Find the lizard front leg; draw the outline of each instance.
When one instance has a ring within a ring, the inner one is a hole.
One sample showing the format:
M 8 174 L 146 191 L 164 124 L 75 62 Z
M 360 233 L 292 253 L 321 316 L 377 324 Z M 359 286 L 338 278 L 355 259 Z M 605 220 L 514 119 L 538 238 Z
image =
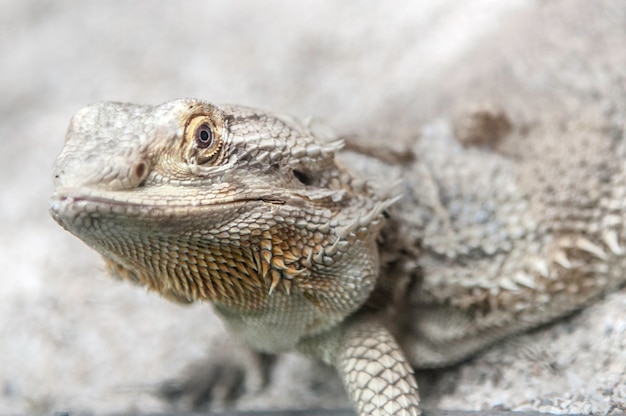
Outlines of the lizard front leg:
M 387 328 L 376 318 L 369 316 L 351 318 L 327 334 L 318 336 L 303 342 L 300 347 L 301 351 L 319 358 L 335 367 L 338 371 L 348 394 L 361 416 L 412 415 L 420 415 L 418 386 L 413 375 L 413 370 L 397 342 Z

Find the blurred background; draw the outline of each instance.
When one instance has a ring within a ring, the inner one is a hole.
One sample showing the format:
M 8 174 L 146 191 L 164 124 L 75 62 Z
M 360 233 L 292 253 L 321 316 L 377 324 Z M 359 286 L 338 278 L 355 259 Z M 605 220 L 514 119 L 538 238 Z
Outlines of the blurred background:
M 82 106 L 97 101 L 110 100 L 152 104 L 179 97 L 198 97 L 218 103 L 245 104 L 303 117 L 314 116 L 324 119 L 342 133 L 355 133 L 379 140 L 413 131 L 447 105 L 434 93 L 446 84 L 447 75 L 463 70 L 459 62 L 484 39 L 545 2 L 537 0 L 483 0 L 359 1 L 304 0 L 296 2 L 240 0 L 127 2 L 0 0 L 0 414 L 33 414 L 70 410 L 102 413 L 138 411 L 142 413 L 167 410 L 169 405 L 152 394 L 159 383 L 176 376 L 187 366 L 214 354 L 225 331 L 206 304 L 180 308 L 140 289 L 107 279 L 98 255 L 56 225 L 46 211 L 52 190 L 51 164 L 61 149 L 68 120 Z M 279 357 L 269 389 L 260 396 L 250 395 L 237 404 L 241 408 L 347 407 L 347 403 L 334 372 L 292 354 Z

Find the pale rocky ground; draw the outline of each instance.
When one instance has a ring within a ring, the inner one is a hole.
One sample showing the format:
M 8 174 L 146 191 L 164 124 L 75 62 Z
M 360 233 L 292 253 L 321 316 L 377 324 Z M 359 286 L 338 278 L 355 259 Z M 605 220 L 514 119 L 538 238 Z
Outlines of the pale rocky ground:
M 180 308 L 140 289 L 108 279 L 96 254 L 56 225 L 46 211 L 52 188 L 50 165 L 62 146 L 64 131 L 71 115 L 86 103 L 105 100 L 151 103 L 187 96 L 258 106 L 303 117 L 314 115 L 326 120 L 342 132 L 410 134 L 435 115 L 446 112 L 450 92 L 446 77 L 472 65 L 470 52 L 532 13 L 558 13 L 580 6 L 581 1 L 483 0 L 468 1 L 432 0 L 418 2 L 248 1 L 123 2 L 0 0 L 0 402 L 0 414 L 32 414 L 65 411 L 104 413 L 133 411 L 144 413 L 171 410 L 171 406 L 153 395 L 158 384 L 203 359 L 223 355 L 225 330 L 206 304 Z M 575 413 L 623 412 L 626 407 L 626 293 L 615 293 L 573 318 L 501 345 L 460 367 L 435 376 L 430 391 L 428 407 L 469 410 L 490 408 Z M 246 395 L 236 406 L 242 409 L 348 407 L 339 382 L 331 370 L 294 355 L 279 356 L 269 387 L 263 393 Z M 614 10 L 624 16 L 626 4 L 614 0 Z M 615 54 L 626 54 L 626 37 L 623 48 L 616 48 Z

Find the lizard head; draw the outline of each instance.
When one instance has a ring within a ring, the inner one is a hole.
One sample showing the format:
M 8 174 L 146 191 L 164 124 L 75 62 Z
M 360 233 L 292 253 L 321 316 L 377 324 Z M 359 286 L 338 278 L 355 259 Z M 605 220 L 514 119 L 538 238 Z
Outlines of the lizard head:
M 335 153 L 342 145 L 340 141 L 294 119 L 236 106 L 217 106 L 198 100 L 180 99 L 152 107 L 109 102 L 91 105 L 80 110 L 70 122 L 63 150 L 54 164 L 55 192 L 51 206 L 52 215 L 58 223 L 102 254 L 114 274 L 147 286 L 169 298 L 183 301 L 206 300 L 237 310 L 263 311 L 278 299 L 301 297 L 315 307 L 339 309 L 337 303 L 346 302 L 344 314 L 352 311 L 365 301 L 374 284 L 378 270 L 375 240 L 383 221 L 383 210 L 393 201 L 380 199 L 361 181 L 355 179 L 335 161 Z

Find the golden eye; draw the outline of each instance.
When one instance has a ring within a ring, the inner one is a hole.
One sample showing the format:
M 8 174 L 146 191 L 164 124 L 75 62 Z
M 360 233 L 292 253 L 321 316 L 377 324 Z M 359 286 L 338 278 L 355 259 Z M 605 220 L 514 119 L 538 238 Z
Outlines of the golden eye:
M 196 163 L 200 164 L 204 164 L 210 161 L 215 161 L 219 156 L 222 141 L 218 130 L 215 126 L 213 119 L 206 115 L 198 115 L 191 118 L 188 122 L 185 133 L 186 138 L 188 145 L 188 157 Z

